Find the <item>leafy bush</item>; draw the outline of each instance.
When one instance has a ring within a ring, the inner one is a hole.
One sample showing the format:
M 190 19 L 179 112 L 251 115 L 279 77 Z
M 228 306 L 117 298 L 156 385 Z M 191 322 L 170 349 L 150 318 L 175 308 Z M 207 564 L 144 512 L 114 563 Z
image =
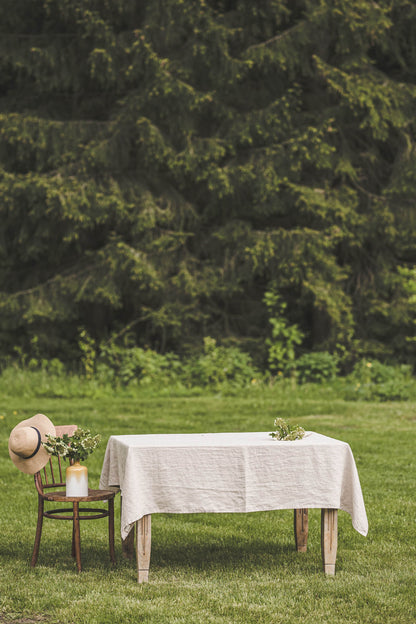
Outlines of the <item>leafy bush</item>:
M 310 353 L 306 353 L 296 360 L 295 365 L 299 383 L 305 383 L 309 382 L 314 383 L 321 383 L 332 380 L 336 377 L 337 371 L 337 357 L 327 352 L 314 352 Z
M 218 346 L 215 339 L 207 336 L 204 340 L 204 346 L 202 354 L 193 359 L 184 368 L 184 381 L 190 385 L 198 385 L 203 387 L 227 384 L 238 386 L 248 385 L 252 380 L 259 377 L 259 373 L 255 368 L 252 362 L 250 355 L 235 347 Z
M 118 346 L 112 342 L 101 346 L 100 354 L 97 360 L 96 371 L 97 376 L 100 381 L 114 385 L 128 386 L 129 384 L 152 385 L 164 386 L 166 384 L 177 382 L 181 371 L 181 366 L 178 356 L 172 353 L 162 355 L 150 349 L 143 349 L 139 347 L 130 347 Z
M 410 398 L 415 391 L 415 382 L 412 376 L 411 367 L 406 365 L 394 366 L 382 363 L 376 360 L 371 361 L 362 360 L 355 366 L 353 371 L 346 381 L 350 382 L 345 398 L 348 400 L 368 400 L 383 401 L 406 400 Z

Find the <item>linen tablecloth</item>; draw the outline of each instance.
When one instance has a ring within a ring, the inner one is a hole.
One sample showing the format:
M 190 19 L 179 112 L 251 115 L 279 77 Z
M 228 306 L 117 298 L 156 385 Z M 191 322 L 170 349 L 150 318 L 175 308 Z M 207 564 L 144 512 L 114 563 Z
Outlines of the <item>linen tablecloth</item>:
M 350 514 L 353 527 L 362 535 L 367 535 L 368 525 L 362 492 L 354 458 L 349 444 L 314 432 L 308 432 L 303 439 L 294 441 L 276 441 L 266 432 L 241 433 L 115 435 L 110 437 L 106 449 L 99 487 L 120 486 L 122 499 L 121 536 L 125 539 L 134 523 L 145 515 L 157 513 L 199 513 L 248 512 L 285 509 L 318 508 L 341 509 Z

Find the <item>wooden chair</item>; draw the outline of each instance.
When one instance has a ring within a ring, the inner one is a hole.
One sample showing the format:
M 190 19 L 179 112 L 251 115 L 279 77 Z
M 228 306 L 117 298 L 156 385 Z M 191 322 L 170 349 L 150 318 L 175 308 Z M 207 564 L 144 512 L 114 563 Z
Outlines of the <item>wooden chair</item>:
M 114 500 L 117 490 L 88 490 L 88 496 L 82 497 L 67 497 L 65 491 L 65 481 L 61 457 L 51 457 L 47 465 L 33 476 L 38 494 L 38 518 L 34 548 L 31 563 L 32 568 L 36 565 L 38 557 L 42 531 L 43 518 L 62 520 L 72 520 L 73 525 L 72 538 L 72 555 L 76 560 L 78 572 L 81 572 L 80 526 L 79 521 L 84 520 L 90 520 L 108 517 L 110 560 L 115 564 L 114 535 Z M 76 425 L 55 427 L 57 436 L 62 437 L 65 433 L 71 436 L 78 429 Z M 107 501 L 108 505 L 106 509 L 87 507 L 80 507 L 80 503 L 93 503 L 99 501 Z M 45 509 L 45 501 L 50 501 L 56 503 L 63 503 L 70 504 L 73 506 L 57 509 Z

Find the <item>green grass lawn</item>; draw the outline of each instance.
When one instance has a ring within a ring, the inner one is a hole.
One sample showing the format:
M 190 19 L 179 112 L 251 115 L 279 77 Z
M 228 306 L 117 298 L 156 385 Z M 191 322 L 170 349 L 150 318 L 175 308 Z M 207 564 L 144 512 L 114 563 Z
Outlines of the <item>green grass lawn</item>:
M 273 623 L 338 624 L 361 623 L 382 624 L 416 623 L 416 520 L 415 481 L 416 403 L 379 403 L 349 402 L 339 399 L 334 389 L 315 386 L 296 389 L 253 389 L 236 396 L 165 397 L 131 397 L 87 399 L 0 397 L 0 510 L 0 622 L 59 622 L 63 624 L 151 623 Z M 364 539 L 352 528 L 350 516 L 340 511 L 336 577 L 325 577 L 321 570 L 319 510 L 310 510 L 308 553 L 295 552 L 292 511 L 241 514 L 154 515 L 152 521 L 152 551 L 149 584 L 137 585 L 135 563 L 122 558 L 119 528 L 119 496 L 116 505 L 116 542 L 117 566 L 113 569 L 109 563 L 106 519 L 81 524 L 83 572 L 78 575 L 71 554 L 71 523 L 45 520 L 38 565 L 34 570 L 29 565 L 35 532 L 37 500 L 32 478 L 19 472 L 8 457 L 7 444 L 10 430 L 21 420 L 42 411 L 56 424 L 77 424 L 103 434 L 102 446 L 88 459 L 90 485 L 97 488 L 107 439 L 112 434 L 137 433 L 231 431 L 272 431 L 274 417 L 281 416 L 312 430 L 346 441 L 351 445 L 360 477 L 369 521 L 369 535 Z

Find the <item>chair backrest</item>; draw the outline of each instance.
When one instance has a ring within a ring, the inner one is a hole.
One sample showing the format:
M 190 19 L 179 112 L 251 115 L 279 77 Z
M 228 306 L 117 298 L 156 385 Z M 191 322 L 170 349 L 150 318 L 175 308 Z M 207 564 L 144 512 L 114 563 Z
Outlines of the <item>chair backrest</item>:
M 43 490 L 47 488 L 61 488 L 65 486 L 65 469 L 62 465 L 62 460 L 60 456 L 56 457 L 51 456 L 45 467 L 34 475 L 35 484 L 39 494 L 43 494 Z M 66 433 L 70 438 L 77 429 L 77 425 L 66 425 L 64 426 L 56 426 L 55 428 L 57 437 L 61 437 Z

